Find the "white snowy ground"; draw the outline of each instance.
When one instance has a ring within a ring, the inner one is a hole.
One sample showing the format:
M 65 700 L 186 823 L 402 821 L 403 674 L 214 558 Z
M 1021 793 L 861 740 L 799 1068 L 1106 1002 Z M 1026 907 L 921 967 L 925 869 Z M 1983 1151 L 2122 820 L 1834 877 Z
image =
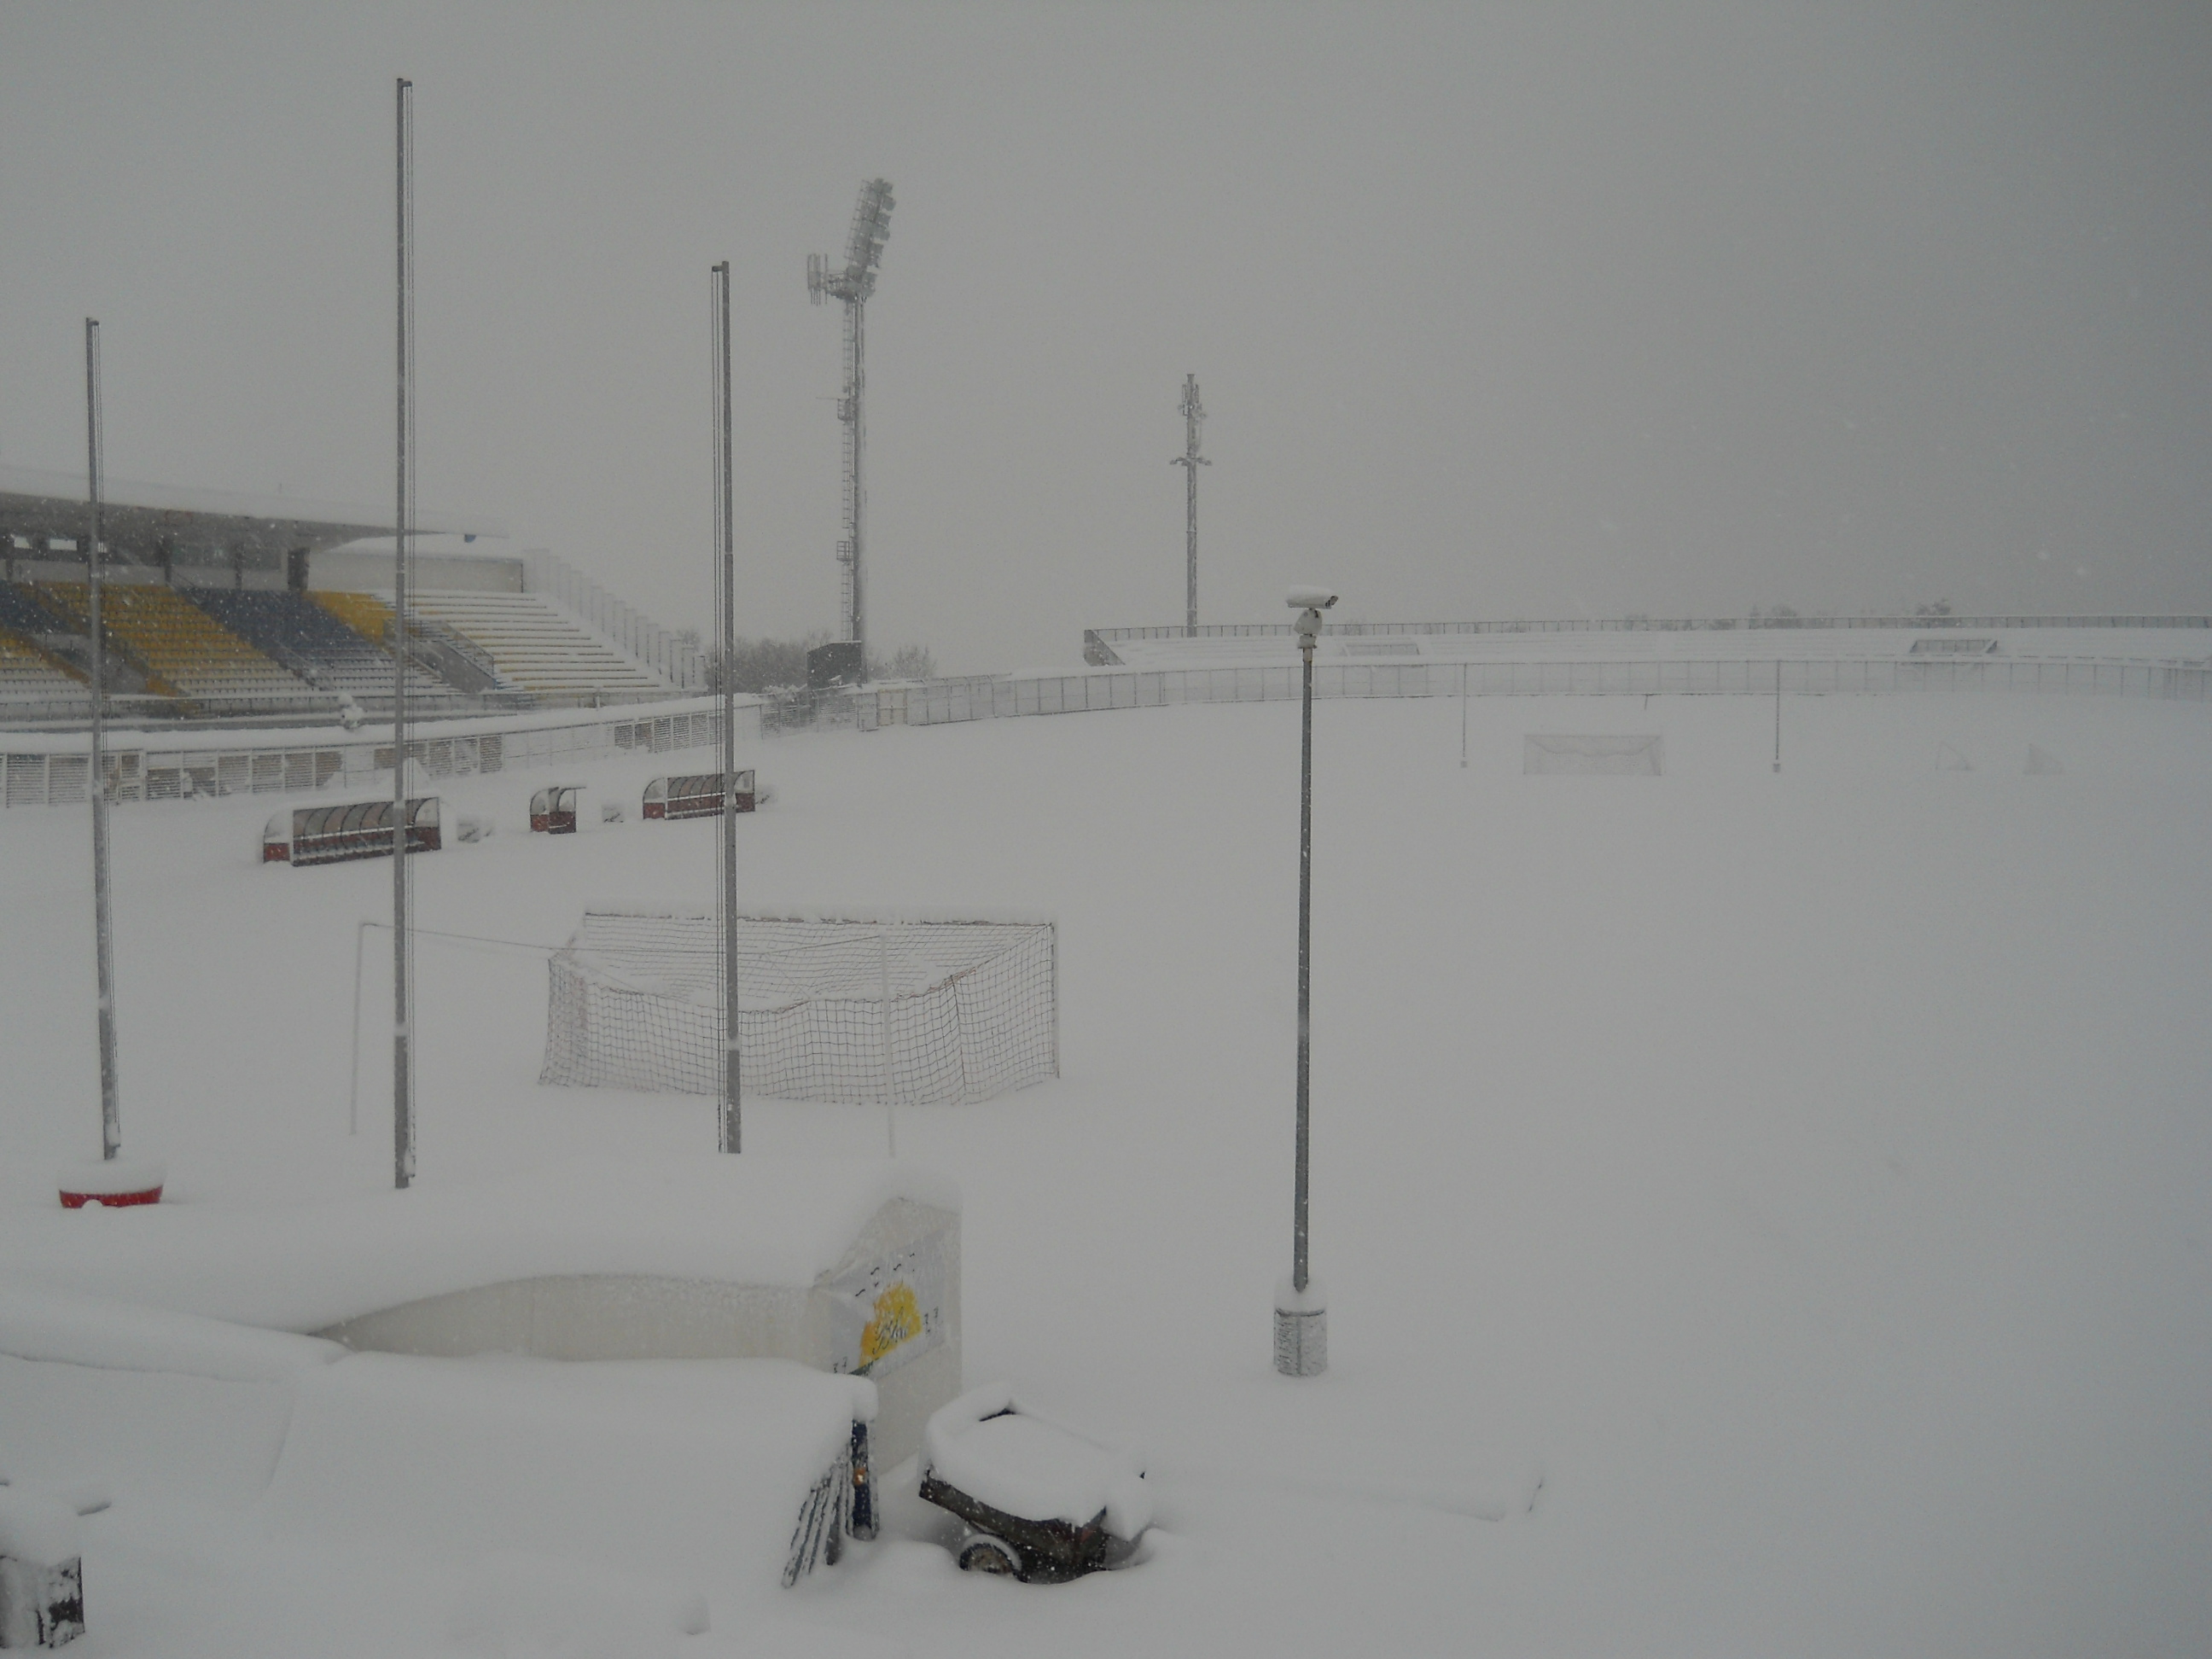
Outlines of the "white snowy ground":
M 779 799 L 742 828 L 749 902 L 1048 910 L 1060 922 L 1062 1079 L 983 1106 L 902 1112 L 899 1147 L 963 1186 L 968 1378 L 1008 1378 L 1036 1407 L 1148 1442 L 1160 1524 L 1141 1565 L 1057 1589 L 963 1577 L 932 1546 L 889 1536 L 787 1593 L 746 1571 L 707 1583 L 713 1631 L 653 1650 L 705 1654 L 2199 1655 L 2212 1647 L 2212 710 L 2137 702 L 1938 696 L 1789 701 L 1785 774 L 1770 773 L 1771 705 L 1718 700 L 1476 702 L 1465 770 L 1455 702 L 1324 703 L 1316 720 L 1314 1255 L 1332 1296 L 1329 1374 L 1291 1382 L 1269 1370 L 1269 1295 L 1289 1255 L 1297 707 L 1194 707 L 781 739 L 757 757 Z M 130 806 L 115 815 L 122 1073 L 129 1149 L 167 1154 L 176 1204 L 312 1203 L 389 1181 L 379 934 L 371 933 L 358 1137 L 346 1134 L 355 923 L 388 914 L 387 864 L 292 871 L 253 863 L 266 801 Z M 90 1656 L 458 1653 L 446 1610 L 477 1581 L 472 1561 L 284 1524 L 228 1493 L 222 1509 L 121 1502 L 85 1522 Z M 442 1186 L 580 1156 L 620 1160 L 709 1146 L 706 1102 L 538 1087 L 546 969 L 526 949 L 422 942 L 422 1182 Z M 0 811 L 0 1204 L 51 1205 L 53 1163 L 97 1152 L 87 830 L 79 811 Z M 710 895 L 713 824 L 642 825 L 556 842 L 516 833 L 536 772 L 447 791 L 459 810 L 496 809 L 501 834 L 419 861 L 427 926 L 546 946 L 564 939 L 586 902 Z M 1662 732 L 1667 777 L 1524 778 L 1524 732 Z M 749 1151 L 875 1156 L 880 1110 L 754 1102 Z M 662 761 L 586 764 L 584 781 L 631 789 Z M 286 1516 L 343 1514 L 343 1492 L 294 1492 Z M 2030 741 L 2063 760 L 2063 776 L 2021 775 Z M 1937 771 L 1940 741 L 1975 769 Z

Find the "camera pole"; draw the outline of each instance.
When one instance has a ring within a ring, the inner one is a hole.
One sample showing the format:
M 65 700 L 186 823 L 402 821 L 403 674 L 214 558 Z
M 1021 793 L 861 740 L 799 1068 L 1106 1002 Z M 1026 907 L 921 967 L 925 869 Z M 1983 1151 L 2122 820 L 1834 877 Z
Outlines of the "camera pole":
M 1310 942 L 1313 679 L 1315 650 L 1322 625 L 1322 609 L 1334 603 L 1334 596 L 1294 589 L 1291 602 L 1302 609 L 1295 625 L 1302 657 L 1302 720 L 1293 1267 L 1291 1276 L 1278 1285 L 1275 1301 L 1274 1364 L 1279 1373 L 1296 1376 L 1320 1375 L 1327 1365 L 1325 1297 L 1309 1271 Z

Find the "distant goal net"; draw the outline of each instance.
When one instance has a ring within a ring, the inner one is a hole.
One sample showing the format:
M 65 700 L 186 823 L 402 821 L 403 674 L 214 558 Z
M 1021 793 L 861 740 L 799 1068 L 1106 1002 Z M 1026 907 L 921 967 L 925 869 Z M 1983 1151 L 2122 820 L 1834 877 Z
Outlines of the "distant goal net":
M 856 916 L 811 919 L 739 918 L 739 1036 L 744 1092 L 802 1101 L 975 1103 L 1058 1074 L 1054 926 L 1042 921 L 919 921 Z M 710 911 L 589 910 L 569 945 L 552 955 L 543 1083 L 713 1095 L 719 1091 L 723 1030 L 721 924 Z
M 1567 734 L 1527 735 L 1524 741 L 1523 775 L 1661 775 L 1663 761 L 1662 738 L 1656 734 L 1597 735 Z

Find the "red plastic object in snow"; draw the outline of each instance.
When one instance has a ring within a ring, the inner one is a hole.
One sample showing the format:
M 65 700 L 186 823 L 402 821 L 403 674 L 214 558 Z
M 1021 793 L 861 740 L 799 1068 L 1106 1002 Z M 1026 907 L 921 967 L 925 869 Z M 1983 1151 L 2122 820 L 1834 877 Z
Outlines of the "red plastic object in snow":
M 160 1202 L 166 1180 L 166 1168 L 157 1160 L 118 1158 L 73 1166 L 64 1170 L 58 1182 L 60 1202 L 64 1208 L 77 1209 L 94 1203 L 108 1207 L 124 1207 Z

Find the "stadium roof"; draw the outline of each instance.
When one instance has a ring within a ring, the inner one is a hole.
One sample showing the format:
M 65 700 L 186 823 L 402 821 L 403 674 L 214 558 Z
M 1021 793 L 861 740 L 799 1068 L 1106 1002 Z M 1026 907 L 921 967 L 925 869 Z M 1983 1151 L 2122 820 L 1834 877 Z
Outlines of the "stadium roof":
M 391 507 L 372 507 L 279 496 L 263 496 L 111 478 L 103 480 L 102 532 L 111 558 L 139 562 L 158 562 L 164 546 L 265 555 L 326 548 L 380 535 L 390 538 L 393 527 Z M 77 542 L 87 534 L 88 509 L 84 474 L 0 465 L 0 538 L 15 538 L 40 550 L 50 538 Z M 416 528 L 422 532 L 459 535 L 468 539 L 505 537 L 504 525 L 495 520 L 457 514 L 418 513 Z

